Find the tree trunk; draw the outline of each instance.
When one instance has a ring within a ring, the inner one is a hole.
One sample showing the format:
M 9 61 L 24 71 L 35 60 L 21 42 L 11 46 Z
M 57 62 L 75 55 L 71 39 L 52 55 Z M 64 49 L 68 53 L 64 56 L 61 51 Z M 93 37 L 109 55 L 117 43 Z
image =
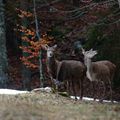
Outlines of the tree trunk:
M 0 87 L 6 87 L 8 79 L 7 77 L 7 73 L 6 75 L 8 64 L 7 55 L 6 52 L 7 54 L 6 45 L 6 39 L 5 28 L 5 24 L 4 13 L 3 0 L 0 0 Z
M 79 0 L 74 0 L 72 1 L 74 6 L 79 7 Z
M 118 0 L 119 7 L 120 9 L 120 0 Z
M 69 4 L 73 3 L 73 0 L 66 0 L 63 2 L 67 3 L 71 3 Z
M 44 85 L 45 81 L 43 80 L 45 80 L 44 76 L 45 77 L 43 74 L 43 67 L 46 67 L 44 66 L 43 66 L 43 62 L 42 61 L 44 52 L 42 51 L 44 50 L 40 50 L 39 53 L 39 63 L 40 67 L 39 65 L 40 79 L 40 87 L 44 87 L 45 83 Z M 37 40 L 42 40 L 40 39 L 41 35 L 39 31 L 39 27 L 37 15 L 36 8 L 36 0 L 33 0 L 34 10 L 35 23 L 36 33 Z
M 24 64 L 22 67 L 22 77 L 23 85 L 23 89 L 31 90 L 31 84 L 30 86 L 31 78 L 31 72 Z M 20 6 L 22 10 L 27 10 L 28 6 L 25 5 L 25 2 L 27 1 L 21 1 L 21 2 Z M 21 22 L 22 26 L 27 27 L 28 27 L 28 20 L 25 18 L 23 18 Z M 28 45 L 29 44 L 23 41 L 22 42 L 22 46 L 26 46 L 27 48 Z M 30 54 L 27 53 L 24 53 L 24 51 L 22 55 L 25 57 L 26 57 Z M 23 34 L 25 33 L 21 34 L 21 36 L 25 35 Z
M 66 3 L 72 4 L 77 7 L 79 7 L 79 0 L 65 0 Z

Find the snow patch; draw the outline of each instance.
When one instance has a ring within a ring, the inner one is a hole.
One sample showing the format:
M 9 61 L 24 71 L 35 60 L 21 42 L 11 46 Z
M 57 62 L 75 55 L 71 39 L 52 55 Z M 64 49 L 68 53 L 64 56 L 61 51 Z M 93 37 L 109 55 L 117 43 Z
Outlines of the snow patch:
M 11 89 L 0 89 L 0 94 L 13 95 L 21 94 L 26 93 L 31 93 L 28 91 L 23 91 Z M 39 91 L 48 92 L 48 93 L 52 91 L 53 90 L 49 87 L 45 87 L 47 88 L 39 88 L 32 90 L 35 91 Z M 94 101 L 94 99 L 92 98 L 87 97 L 83 97 L 83 100 L 88 101 Z M 109 103 L 112 101 L 108 100 L 103 100 L 104 103 Z M 71 96 L 72 99 L 75 99 L 75 96 Z M 112 102 L 117 103 L 118 103 L 120 102 L 114 101 Z M 99 99 L 96 99 L 96 101 L 99 101 Z M 79 97 L 76 98 L 79 99 Z
M 82 99 L 85 101 L 94 101 L 94 100 L 94 98 L 84 97 Z M 103 100 L 103 103 L 111 103 L 111 101 L 109 100 Z M 75 99 L 75 96 L 70 96 L 70 98 Z M 113 103 L 119 103 L 117 101 L 113 101 Z M 81 97 L 79 97 L 77 96 L 78 101 L 80 98 Z M 95 100 L 96 101 L 98 102 L 100 100 L 98 99 Z
M 27 91 L 23 91 L 11 89 L 0 89 L 0 94 L 15 95 L 17 94 L 30 93 Z

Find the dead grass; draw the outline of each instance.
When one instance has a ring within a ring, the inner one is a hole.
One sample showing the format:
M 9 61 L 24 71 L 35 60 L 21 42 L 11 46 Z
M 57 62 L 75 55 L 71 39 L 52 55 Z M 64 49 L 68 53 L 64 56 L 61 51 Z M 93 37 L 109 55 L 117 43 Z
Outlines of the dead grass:
M 120 104 L 104 104 L 93 102 L 77 101 L 77 102 L 68 98 L 60 96 L 50 93 L 30 93 L 26 94 L 12 96 L 8 95 L 0 95 L 0 120 L 119 120 L 120 118 Z

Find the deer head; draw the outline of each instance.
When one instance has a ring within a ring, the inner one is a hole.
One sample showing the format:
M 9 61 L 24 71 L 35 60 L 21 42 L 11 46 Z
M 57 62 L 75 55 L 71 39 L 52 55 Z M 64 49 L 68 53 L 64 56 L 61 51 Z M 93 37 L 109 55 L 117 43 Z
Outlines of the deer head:
M 82 52 L 84 56 L 91 59 L 92 58 L 97 54 L 97 51 L 92 49 L 88 50 L 90 51 L 85 51 L 82 47 Z
M 97 53 L 97 51 L 92 49 L 88 50 L 90 51 L 85 51 L 82 47 L 82 52 L 84 56 L 84 64 L 87 65 L 89 59 L 90 61 Z
M 54 46 L 50 47 L 47 45 L 46 44 L 45 48 L 47 51 L 47 57 L 49 58 L 53 57 L 55 49 L 56 49 L 57 45 L 55 44 Z

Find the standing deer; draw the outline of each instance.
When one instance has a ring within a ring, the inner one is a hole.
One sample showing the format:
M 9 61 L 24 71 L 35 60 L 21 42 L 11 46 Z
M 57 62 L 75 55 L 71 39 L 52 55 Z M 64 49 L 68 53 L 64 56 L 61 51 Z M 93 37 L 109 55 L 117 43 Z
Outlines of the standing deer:
M 108 87 L 110 87 L 111 99 L 112 102 L 112 82 L 114 75 L 116 67 L 116 65 L 115 65 L 111 62 L 107 60 L 102 61 L 92 62 L 92 60 L 91 60 L 97 53 L 97 51 L 93 51 L 92 49 L 88 51 L 86 51 L 83 49 L 82 48 L 82 52 L 84 56 L 84 64 L 86 65 L 87 69 L 86 75 L 89 80 L 93 82 L 96 81 L 98 84 L 98 82 L 102 82 L 104 86 L 104 96 L 106 92 L 105 82 L 108 82 L 110 86 Z M 94 99 L 95 101 L 95 98 Z
M 75 97 L 75 99 L 77 99 L 76 90 L 76 86 L 78 86 L 80 90 L 80 99 L 82 99 L 83 95 L 83 82 L 86 72 L 86 68 L 80 61 L 70 60 L 65 60 L 61 61 L 61 62 L 55 59 L 55 57 L 54 52 L 56 47 L 57 47 L 56 45 L 52 47 L 47 46 L 46 48 L 47 52 L 47 56 L 49 68 L 53 78 L 59 80 L 57 81 L 63 82 L 69 85 L 67 85 L 68 94 L 70 91 L 70 85 L 72 85 L 72 89 Z

